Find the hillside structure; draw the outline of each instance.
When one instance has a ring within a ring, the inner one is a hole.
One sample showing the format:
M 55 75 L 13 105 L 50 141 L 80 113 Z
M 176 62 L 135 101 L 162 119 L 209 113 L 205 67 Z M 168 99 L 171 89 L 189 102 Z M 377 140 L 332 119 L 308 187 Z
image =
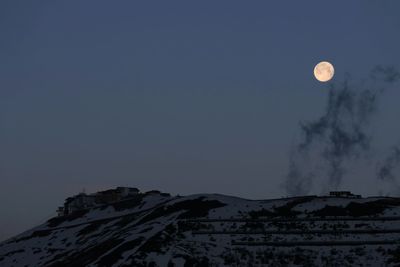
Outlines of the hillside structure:
M 57 212 L 58 216 L 65 216 L 77 211 L 92 208 L 97 206 L 104 205 L 119 201 L 136 196 L 140 192 L 138 188 L 124 187 L 118 187 L 116 188 L 97 192 L 92 194 L 80 193 L 72 197 L 67 198 L 65 201 L 64 206 L 58 207 Z

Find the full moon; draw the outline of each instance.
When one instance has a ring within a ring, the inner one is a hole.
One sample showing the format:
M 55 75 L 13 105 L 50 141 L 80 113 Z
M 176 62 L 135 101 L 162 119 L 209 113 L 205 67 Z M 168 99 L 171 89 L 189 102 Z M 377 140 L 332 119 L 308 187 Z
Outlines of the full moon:
M 314 75 L 317 80 L 321 82 L 326 82 L 330 80 L 331 80 L 334 75 L 334 68 L 332 64 L 326 61 L 322 61 L 315 66 L 314 71 Z

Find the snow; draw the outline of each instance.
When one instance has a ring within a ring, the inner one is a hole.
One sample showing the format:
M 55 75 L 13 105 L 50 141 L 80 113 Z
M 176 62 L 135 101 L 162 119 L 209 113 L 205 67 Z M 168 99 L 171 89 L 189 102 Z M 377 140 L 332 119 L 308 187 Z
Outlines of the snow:
M 43 224 L 0 244 L 0 266 L 41 266 L 56 262 L 55 256 L 60 260 L 71 259 L 72 255 L 84 255 L 89 250 L 113 240 L 119 241 L 92 258 L 87 259 L 86 266 L 100 266 L 101 261 L 108 257 L 113 259 L 113 266 L 121 266 L 125 264 L 146 263 L 153 262 L 158 266 L 167 266 L 170 261 L 177 266 L 183 266 L 188 259 L 207 260 L 216 266 L 235 266 L 232 262 L 240 266 L 265 266 L 264 261 L 268 261 L 271 266 L 281 265 L 281 261 L 287 261 L 286 266 L 294 266 L 294 255 L 303 255 L 316 266 L 328 265 L 330 258 L 336 265 L 345 266 L 349 261 L 362 262 L 364 266 L 389 266 L 390 253 L 400 246 L 396 244 L 349 246 L 309 246 L 279 247 L 235 245 L 235 242 L 305 242 L 400 240 L 400 217 L 392 220 L 367 220 L 377 216 L 386 218 L 400 215 L 400 205 L 387 205 L 382 213 L 369 217 L 358 218 L 346 217 L 358 220 L 348 220 L 324 221 L 322 217 L 315 221 L 313 213 L 327 206 L 344 207 L 351 203 L 370 203 L 384 198 L 363 198 L 357 199 L 328 197 L 293 198 L 270 200 L 250 200 L 218 194 L 200 194 L 183 197 L 171 197 L 163 195 L 152 194 L 144 197 L 139 205 L 116 210 L 112 205 L 92 209 L 82 216 L 62 223 L 53 227 L 48 224 Z M 205 201 L 218 201 L 226 205 L 211 209 L 206 217 L 187 220 L 179 217 L 187 211 L 183 209 L 164 213 L 162 211 L 182 201 L 199 200 Z M 248 218 L 251 212 L 264 210 L 274 213 L 278 207 L 290 206 L 292 211 L 301 212 L 297 216 L 302 221 L 277 221 L 280 217 L 275 217 L 270 220 L 252 221 L 234 220 Z M 340 233 L 340 229 L 344 230 L 353 229 L 399 229 L 393 233 Z M 336 233 L 311 234 L 306 231 L 322 230 L 326 231 L 335 229 Z M 133 247 L 125 250 L 121 249 L 129 241 L 137 241 Z M 288 234 L 289 229 L 304 232 Z M 215 221 L 204 221 L 204 219 L 220 219 Z M 259 231 L 273 231 L 269 234 L 263 233 Z M 196 234 L 196 231 L 206 232 L 206 234 Z M 152 248 L 149 244 L 155 245 L 160 248 Z M 243 233 L 243 231 L 252 231 L 255 233 Z M 75 260 L 86 259 L 78 256 Z

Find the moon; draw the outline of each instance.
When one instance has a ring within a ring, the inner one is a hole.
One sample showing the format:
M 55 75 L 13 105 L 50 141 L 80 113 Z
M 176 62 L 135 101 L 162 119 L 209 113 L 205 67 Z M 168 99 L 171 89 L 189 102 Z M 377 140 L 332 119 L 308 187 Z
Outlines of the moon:
M 314 71 L 314 75 L 317 80 L 321 82 L 326 82 L 332 79 L 334 75 L 334 68 L 332 64 L 326 61 L 322 61 L 315 66 Z

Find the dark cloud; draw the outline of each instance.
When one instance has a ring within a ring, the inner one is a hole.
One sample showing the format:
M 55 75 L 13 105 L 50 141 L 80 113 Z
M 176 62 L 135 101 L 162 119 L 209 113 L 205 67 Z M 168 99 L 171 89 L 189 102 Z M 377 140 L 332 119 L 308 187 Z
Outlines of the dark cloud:
M 389 154 L 382 163 L 378 165 L 378 167 L 377 178 L 382 181 L 386 181 L 395 182 L 395 177 L 394 170 L 400 163 L 400 148 L 399 146 L 394 146 Z
M 287 178 L 284 185 L 287 193 L 291 196 L 296 195 L 304 195 L 308 193 L 308 190 L 311 186 L 314 175 L 311 171 L 307 173 L 303 171 L 302 165 L 299 163 L 299 159 L 292 153 L 289 164 L 289 171 L 287 175 Z
M 330 89 L 324 114 L 316 120 L 308 122 L 301 122 L 300 127 L 302 135 L 302 140 L 294 149 L 290 158 L 289 169 L 286 179 L 285 186 L 287 193 L 291 195 L 307 194 L 315 177 L 328 179 L 327 187 L 334 190 L 339 188 L 346 172 L 345 163 L 361 156 L 366 155 L 370 148 L 372 137 L 369 131 L 371 120 L 377 109 L 379 98 L 383 94 L 388 83 L 392 83 L 400 79 L 400 75 L 394 67 L 387 67 L 377 66 L 372 71 L 370 76 L 371 80 L 360 84 L 351 84 L 348 76 L 342 84 L 332 85 Z M 385 166 L 382 172 L 390 172 L 390 168 L 394 163 L 395 159 L 391 159 Z M 322 161 L 322 170 L 315 167 L 314 163 L 306 162 L 315 160 Z
M 379 65 L 372 70 L 371 75 L 370 75 L 372 79 L 377 80 L 382 80 L 385 82 L 391 83 L 395 82 L 400 79 L 400 72 L 393 66 L 388 66 L 384 67 Z

